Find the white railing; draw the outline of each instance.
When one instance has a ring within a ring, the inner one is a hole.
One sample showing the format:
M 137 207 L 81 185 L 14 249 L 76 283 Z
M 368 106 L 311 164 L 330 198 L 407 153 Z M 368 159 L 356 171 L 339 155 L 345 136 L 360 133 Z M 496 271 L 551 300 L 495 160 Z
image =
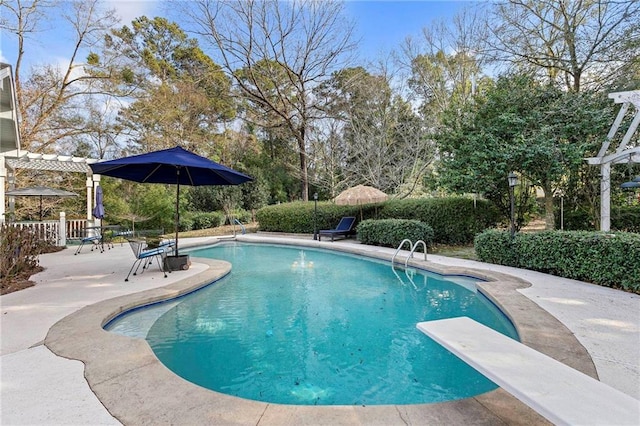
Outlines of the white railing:
M 92 222 L 85 219 L 70 219 L 66 221 L 66 239 L 80 239 L 86 237 L 86 232 L 85 228 L 89 226 L 93 226 Z
M 27 222 L 10 222 L 8 224 L 21 229 L 30 229 L 39 239 L 53 242 L 57 245 L 62 245 L 60 237 L 60 221 L 50 220 L 49 221 Z
M 60 212 L 60 220 L 34 221 L 8 222 L 8 224 L 22 229 L 27 228 L 31 230 L 41 239 L 53 242 L 58 246 L 65 246 L 67 239 L 80 239 L 86 236 L 85 234 L 87 226 L 94 224 L 86 219 L 76 219 L 66 220 L 66 216 L 64 212 Z

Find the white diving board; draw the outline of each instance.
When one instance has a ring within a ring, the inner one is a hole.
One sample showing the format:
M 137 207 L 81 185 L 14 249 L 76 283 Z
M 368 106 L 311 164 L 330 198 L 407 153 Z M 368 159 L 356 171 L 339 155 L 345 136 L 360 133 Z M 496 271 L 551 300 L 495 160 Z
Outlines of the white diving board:
M 417 323 L 417 328 L 508 392 L 556 425 L 640 425 L 640 401 L 560 362 L 467 317 L 455 318 Z

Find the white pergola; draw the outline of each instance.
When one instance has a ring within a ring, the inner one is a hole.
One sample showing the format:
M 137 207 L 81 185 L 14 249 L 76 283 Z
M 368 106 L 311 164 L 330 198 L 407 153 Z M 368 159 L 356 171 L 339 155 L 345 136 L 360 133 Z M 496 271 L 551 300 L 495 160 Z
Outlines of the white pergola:
M 87 202 L 87 220 L 92 220 L 92 206 L 94 202 L 94 194 L 100 180 L 100 175 L 93 175 L 88 164 L 99 161 L 95 159 L 58 155 L 33 153 L 21 149 L 18 122 L 17 102 L 11 66 L 0 62 L 0 223 L 5 222 L 6 216 L 6 202 L 5 189 L 11 190 L 15 188 L 15 170 L 19 168 L 35 170 L 46 170 L 67 173 L 73 172 L 86 174 Z M 9 211 L 13 213 L 14 205 L 14 197 L 8 197 L 9 205 Z
M 600 227 L 601 231 L 610 231 L 610 205 L 611 183 L 610 178 L 611 166 L 617 164 L 640 163 L 640 142 L 636 134 L 640 121 L 640 90 L 610 93 L 609 98 L 613 99 L 615 103 L 621 103 L 622 105 L 612 126 L 596 157 L 586 158 L 589 165 L 599 165 L 601 172 L 601 208 Z M 634 114 L 630 125 L 613 152 L 609 150 L 623 120 L 629 114 Z
M 92 220 L 92 207 L 94 203 L 94 198 L 95 188 L 99 185 L 100 179 L 100 175 L 93 175 L 88 164 L 99 161 L 95 159 L 57 155 L 41 154 L 33 153 L 16 149 L 12 151 L 0 153 L 0 222 L 4 222 L 6 215 L 6 204 L 5 187 L 9 190 L 15 189 L 15 170 L 19 168 L 26 169 L 56 171 L 66 173 L 83 173 L 87 175 L 86 182 L 86 216 L 87 220 Z M 14 208 L 14 197 L 8 196 L 9 212 L 13 212 Z

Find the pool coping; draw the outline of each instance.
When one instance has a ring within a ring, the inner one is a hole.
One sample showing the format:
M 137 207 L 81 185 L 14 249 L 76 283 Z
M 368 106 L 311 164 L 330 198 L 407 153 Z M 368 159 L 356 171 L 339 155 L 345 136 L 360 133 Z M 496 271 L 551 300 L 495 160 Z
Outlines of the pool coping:
M 194 276 L 167 286 L 111 299 L 88 306 L 62 319 L 51 328 L 44 344 L 57 355 L 85 363 L 85 377 L 92 390 L 112 416 L 124 424 L 258 424 L 262 425 L 305 424 L 423 424 L 427 423 L 548 424 L 546 420 L 501 388 L 472 398 L 433 404 L 364 406 L 306 406 L 274 404 L 247 400 L 212 391 L 186 381 L 168 370 L 155 356 L 145 341 L 103 331 L 102 326 L 119 314 L 135 307 L 180 296 L 221 278 L 230 271 L 231 265 L 226 262 L 192 257 L 192 261 L 207 265 L 208 269 Z M 465 268 L 449 267 L 411 258 L 409 265 L 448 275 L 471 275 L 490 281 L 478 283 L 478 289 L 504 311 L 514 324 L 523 343 L 597 379 L 595 367 L 587 351 L 563 324 L 517 290 L 531 286 L 527 281 L 502 273 Z M 389 250 L 376 247 L 257 236 L 237 236 L 237 241 L 288 245 L 335 250 L 390 261 Z

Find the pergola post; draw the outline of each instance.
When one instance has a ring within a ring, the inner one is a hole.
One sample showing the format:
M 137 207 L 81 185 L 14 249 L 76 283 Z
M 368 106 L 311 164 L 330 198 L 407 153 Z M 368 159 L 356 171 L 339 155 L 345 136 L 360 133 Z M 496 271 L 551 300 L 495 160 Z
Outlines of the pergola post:
M 91 221 L 92 219 L 93 192 L 93 181 L 91 176 L 89 175 L 86 179 L 86 217 L 87 221 Z
M 610 173 L 611 167 L 610 163 L 601 164 L 601 195 L 600 218 L 600 230 L 606 232 L 610 231 L 610 194 L 611 190 L 610 179 Z
M 66 213 L 64 212 L 60 212 L 59 218 L 58 237 L 58 246 L 62 247 L 66 246 Z
M 0 214 L 0 224 L 5 222 L 5 191 L 4 191 L 7 173 L 5 163 L 5 159 L 3 155 L 0 155 Z
M 94 222 L 94 226 L 102 226 L 101 219 L 93 218 L 92 212 L 93 212 L 93 207 L 97 206 L 96 205 L 96 201 L 95 199 L 97 191 L 97 187 L 98 187 L 100 183 L 101 175 L 96 174 L 92 174 L 91 176 L 93 183 L 93 189 L 92 202 L 93 200 L 92 206 L 89 211 L 90 220 L 92 217 Z

